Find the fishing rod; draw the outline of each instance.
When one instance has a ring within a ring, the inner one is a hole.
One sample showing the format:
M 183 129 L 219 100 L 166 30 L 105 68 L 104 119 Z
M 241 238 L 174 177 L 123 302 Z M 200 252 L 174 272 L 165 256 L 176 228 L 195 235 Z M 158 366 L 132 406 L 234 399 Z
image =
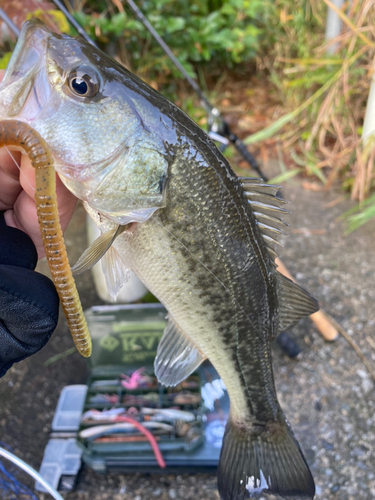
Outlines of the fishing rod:
M 20 34 L 20 30 L 18 28 L 10 18 L 1 7 L 0 9 L 0 18 L 2 19 L 9 29 L 15 36 L 18 40 Z
M 93 40 L 91 38 L 69 12 L 68 10 L 60 0 L 52 0 L 55 5 L 60 9 L 72 25 L 83 38 L 89 43 L 97 48 L 97 46 Z

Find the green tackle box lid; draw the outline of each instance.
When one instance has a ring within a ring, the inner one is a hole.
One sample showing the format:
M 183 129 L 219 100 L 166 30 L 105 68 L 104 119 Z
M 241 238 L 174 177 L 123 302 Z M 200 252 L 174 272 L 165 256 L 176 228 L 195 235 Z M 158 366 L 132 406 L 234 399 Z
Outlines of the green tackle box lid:
M 88 359 L 88 364 L 92 374 L 101 373 L 114 373 L 119 371 L 120 367 L 145 366 L 153 366 L 158 344 L 165 328 L 167 311 L 160 303 L 147 304 L 114 305 L 106 306 L 94 306 L 84 312 L 92 339 L 92 354 Z

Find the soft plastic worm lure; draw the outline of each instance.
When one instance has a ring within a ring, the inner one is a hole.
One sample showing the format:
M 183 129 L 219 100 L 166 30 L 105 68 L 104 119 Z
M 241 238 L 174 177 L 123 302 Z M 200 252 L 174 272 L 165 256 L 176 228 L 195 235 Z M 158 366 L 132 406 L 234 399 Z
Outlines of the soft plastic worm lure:
M 88 357 L 91 353 L 91 339 L 69 263 L 58 215 L 56 191 L 55 172 L 53 168 L 53 159 L 44 140 L 26 123 L 14 120 L 0 121 L 0 146 L 10 145 L 21 146 L 29 157 L 35 170 L 36 186 L 35 197 L 38 219 L 45 251 L 52 278 L 60 299 L 73 339 L 78 350 L 83 356 Z

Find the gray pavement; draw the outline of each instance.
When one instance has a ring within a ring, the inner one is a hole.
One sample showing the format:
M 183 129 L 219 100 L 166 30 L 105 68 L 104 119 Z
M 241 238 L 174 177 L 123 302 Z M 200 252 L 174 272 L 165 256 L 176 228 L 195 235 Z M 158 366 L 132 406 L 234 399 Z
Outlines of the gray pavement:
M 274 372 L 280 402 L 300 442 L 315 478 L 318 500 L 375 500 L 375 405 L 374 382 L 360 358 L 342 336 L 334 343 L 326 343 L 310 321 L 306 319 L 293 329 L 292 334 L 302 348 L 302 352 L 297 359 L 289 359 L 276 345 L 274 349 Z M 322 307 L 342 325 L 357 343 L 375 371 L 375 267 L 374 260 L 375 238 L 375 222 L 370 223 L 348 236 L 344 236 L 342 223 L 336 219 L 344 210 L 353 206 L 353 202 L 345 201 L 330 207 L 329 203 L 341 196 L 341 192 L 316 192 L 303 190 L 300 178 L 286 183 L 282 196 L 291 201 L 290 234 L 280 252 L 280 256 L 302 286 L 318 299 Z M 75 352 L 47 366 L 42 365 L 50 358 L 69 349 L 73 344 L 62 314 L 59 325 L 51 340 L 40 353 L 14 366 L 0 382 L 0 439 L 12 447 L 15 453 L 35 468 L 39 469 L 59 394 L 64 385 L 85 383 L 88 373 L 86 361 Z M 66 494 L 66 500 L 164 500 L 173 499 L 196 500 L 218 500 L 215 475 L 210 474 L 185 475 L 155 474 L 113 474 L 101 476 L 84 467 L 80 475 L 76 491 Z M 76 260 L 85 247 L 85 212 L 79 205 L 66 234 L 66 241 L 71 263 Z M 84 309 L 101 303 L 96 294 L 91 274 L 87 273 L 76 278 Z M 44 273 L 47 267 L 42 261 L 38 268 Z M 26 484 L 33 484 L 24 476 L 20 476 Z

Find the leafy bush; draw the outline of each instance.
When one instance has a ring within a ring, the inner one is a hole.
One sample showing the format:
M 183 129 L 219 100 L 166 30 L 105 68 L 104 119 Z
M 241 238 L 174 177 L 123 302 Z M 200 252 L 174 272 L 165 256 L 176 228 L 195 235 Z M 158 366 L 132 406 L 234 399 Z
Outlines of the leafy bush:
M 248 60 L 254 58 L 259 46 L 259 39 L 263 32 L 264 21 L 262 16 L 263 4 L 262 0 L 211 0 L 207 1 L 195 0 L 145 0 L 137 3 L 139 7 L 156 30 L 169 46 L 190 74 L 195 75 L 194 63 L 212 62 L 216 65 L 225 65 L 230 67 Z M 121 58 L 125 64 L 138 73 L 152 79 L 162 73 L 180 77 L 175 67 L 127 5 L 114 2 L 120 10 L 106 8 L 97 1 L 92 1 L 85 6 L 85 11 L 74 12 L 76 19 L 98 44 L 109 44 L 109 51 Z

